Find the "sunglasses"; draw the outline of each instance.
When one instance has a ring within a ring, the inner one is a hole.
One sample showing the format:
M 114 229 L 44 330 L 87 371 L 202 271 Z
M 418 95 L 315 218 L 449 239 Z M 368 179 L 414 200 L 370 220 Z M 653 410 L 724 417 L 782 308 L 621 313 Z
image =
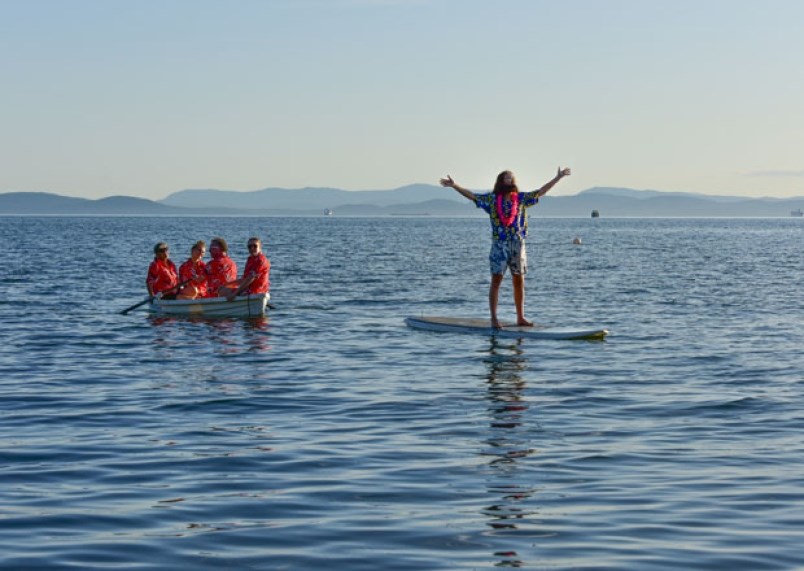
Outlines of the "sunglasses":
M 259 245 L 255 243 L 251 243 L 247 245 L 248 249 L 257 248 L 258 248 Z
M 164 253 L 169 251 L 169 248 L 160 248 L 156 251 L 159 253 Z

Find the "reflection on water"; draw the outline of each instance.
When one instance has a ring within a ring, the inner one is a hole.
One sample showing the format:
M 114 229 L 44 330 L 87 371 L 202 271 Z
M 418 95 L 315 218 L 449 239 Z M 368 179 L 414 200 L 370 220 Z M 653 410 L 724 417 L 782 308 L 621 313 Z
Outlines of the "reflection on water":
M 263 353 L 271 350 L 269 330 L 270 325 L 268 316 L 249 318 L 223 318 L 213 319 L 200 317 L 166 316 L 149 316 L 148 320 L 152 327 L 154 334 L 153 342 L 156 347 L 171 348 L 186 346 L 188 342 L 194 344 L 207 345 L 215 354 L 229 356 L 244 353 Z
M 527 501 L 535 492 L 535 488 L 526 481 L 526 473 L 522 469 L 521 461 L 535 453 L 530 437 L 532 420 L 526 417 L 529 406 L 523 395 L 526 385 L 521 375 L 527 368 L 528 363 L 521 346 L 521 339 L 512 345 L 493 338 L 487 355 L 484 360 L 487 366 L 487 391 L 489 422 L 489 438 L 485 441 L 486 447 L 482 454 L 488 457 L 489 474 L 487 487 L 493 503 L 482 510 L 484 515 L 490 519 L 487 523 L 495 535 L 517 531 L 535 512 L 526 506 Z M 494 552 L 498 567 L 523 567 L 523 563 L 515 549 L 506 549 Z
M 406 314 L 472 315 L 486 308 L 487 277 L 475 271 L 489 230 L 483 219 L 307 218 L 143 218 L 0 218 L 0 233 L 8 247 L 0 280 L 0 455 L 0 569 L 243 569 L 445 571 L 507 567 L 535 569 L 804 569 L 801 541 L 804 393 L 801 351 L 804 323 L 795 293 L 804 287 L 803 220 L 636 220 L 540 219 L 537 228 L 539 315 L 547 324 L 606 324 L 618 333 L 605 343 L 527 341 L 490 343 L 488 338 L 411 331 L 401 321 Z M 146 317 L 145 312 L 117 313 L 143 297 L 142 280 L 153 242 L 190 245 L 199 236 L 225 235 L 242 247 L 250 234 L 271 236 L 276 296 L 289 304 L 260 321 Z M 51 249 L 29 247 L 43 241 L 67 245 L 54 265 Z M 129 244 L 110 257 L 108 244 Z M 583 249 L 570 245 L 576 235 L 583 235 Z

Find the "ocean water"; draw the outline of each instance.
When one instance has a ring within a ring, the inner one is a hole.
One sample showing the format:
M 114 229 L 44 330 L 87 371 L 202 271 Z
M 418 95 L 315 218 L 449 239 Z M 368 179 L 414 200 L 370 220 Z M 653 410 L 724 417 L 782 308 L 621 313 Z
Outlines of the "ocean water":
M 558 325 L 603 325 L 612 332 L 603 342 L 514 340 L 416 331 L 403 325 L 405 315 L 487 315 L 489 223 L 481 218 L 0 218 L 3 272 L 0 276 L 0 569 L 394 570 L 577 569 L 804 569 L 804 223 L 799 219 L 531 219 L 526 312 L 539 323 Z M 144 311 L 118 312 L 145 297 L 144 278 L 154 242 L 167 240 L 174 260 L 181 263 L 195 239 L 224 235 L 242 269 L 247 237 L 263 236 L 272 265 L 272 297 L 276 308 L 265 319 L 212 321 L 151 317 Z M 510 280 L 501 290 L 500 317 L 513 317 Z

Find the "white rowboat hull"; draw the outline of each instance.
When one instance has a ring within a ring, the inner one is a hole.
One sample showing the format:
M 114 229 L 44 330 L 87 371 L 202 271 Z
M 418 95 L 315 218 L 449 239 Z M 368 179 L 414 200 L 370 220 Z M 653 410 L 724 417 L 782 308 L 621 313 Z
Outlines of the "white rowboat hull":
M 258 317 L 264 315 L 270 297 L 269 293 L 235 297 L 231 302 L 224 297 L 208 298 L 202 298 L 190 300 L 172 300 L 156 299 L 151 302 L 150 307 L 151 312 L 162 315 L 172 315 L 210 317 Z

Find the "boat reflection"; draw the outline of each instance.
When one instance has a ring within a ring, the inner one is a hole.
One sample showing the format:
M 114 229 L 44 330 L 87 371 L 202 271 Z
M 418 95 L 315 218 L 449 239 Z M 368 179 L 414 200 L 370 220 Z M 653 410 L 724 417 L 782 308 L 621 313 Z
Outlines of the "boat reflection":
M 538 451 L 532 446 L 533 420 L 527 416 L 529 405 L 524 395 L 526 384 L 522 376 L 528 365 L 528 361 L 522 349 L 521 340 L 512 343 L 493 338 L 484 362 L 487 366 L 487 391 L 489 426 L 489 436 L 485 442 L 486 448 L 480 453 L 488 458 L 488 493 L 493 497 L 492 503 L 481 511 L 488 518 L 487 526 L 493 530 L 493 535 L 508 542 L 503 549 L 494 552 L 498 567 L 524 567 L 524 563 L 515 549 L 521 541 L 522 534 L 519 528 L 530 521 L 538 513 L 529 506 L 529 500 L 536 492 L 536 488 L 528 481 L 527 472 L 523 471 L 522 461 Z
M 219 318 L 215 319 L 198 317 L 164 316 L 151 315 L 147 318 L 155 333 L 154 344 L 158 347 L 174 349 L 188 345 L 188 334 L 193 346 L 204 345 L 217 354 L 229 355 L 254 352 L 259 353 L 271 350 L 269 330 L 271 322 L 267 316 L 251 318 Z

